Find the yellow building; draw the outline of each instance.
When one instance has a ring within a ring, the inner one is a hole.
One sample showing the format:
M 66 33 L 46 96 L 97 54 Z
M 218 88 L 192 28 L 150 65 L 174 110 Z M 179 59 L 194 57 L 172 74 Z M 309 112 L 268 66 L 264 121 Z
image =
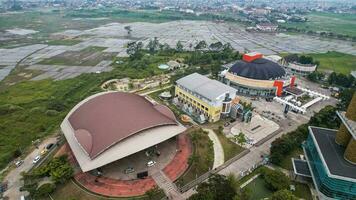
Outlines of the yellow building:
M 192 115 L 197 117 L 201 121 L 206 121 L 215 122 L 219 120 L 221 116 L 225 114 L 229 114 L 231 105 L 231 101 L 236 97 L 236 89 L 235 89 L 220 82 L 215 80 L 212 80 L 204 76 L 197 73 L 194 73 L 180 79 L 176 82 L 175 95 L 176 103 L 180 105 L 184 111 Z

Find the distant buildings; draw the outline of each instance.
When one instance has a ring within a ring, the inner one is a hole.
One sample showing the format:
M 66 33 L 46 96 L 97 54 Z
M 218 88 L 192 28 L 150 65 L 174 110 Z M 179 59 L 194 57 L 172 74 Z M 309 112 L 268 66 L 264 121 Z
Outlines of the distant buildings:
M 202 122 L 206 120 L 210 122 L 215 122 L 219 120 L 221 116 L 225 114 L 227 115 L 230 113 L 231 105 L 232 100 L 236 97 L 236 89 L 226 85 L 218 81 L 209 79 L 208 77 L 201 75 L 197 73 L 193 73 L 176 81 L 175 94 L 176 103 L 182 106 L 183 110 L 195 116 L 199 119 L 197 120 Z
M 355 94 L 346 112 L 337 112 L 342 122 L 342 124 L 339 130 L 334 130 L 317 127 L 309 127 L 309 137 L 303 145 L 304 153 L 305 151 L 306 161 L 302 160 L 293 160 L 294 172 L 298 175 L 304 177 L 311 177 L 318 193 L 319 199 L 356 199 L 356 105 L 356 94 Z
M 260 23 L 262 24 L 257 24 L 256 26 L 257 30 L 264 32 L 275 32 L 277 30 L 278 26 L 278 25 L 273 24 L 269 23 Z

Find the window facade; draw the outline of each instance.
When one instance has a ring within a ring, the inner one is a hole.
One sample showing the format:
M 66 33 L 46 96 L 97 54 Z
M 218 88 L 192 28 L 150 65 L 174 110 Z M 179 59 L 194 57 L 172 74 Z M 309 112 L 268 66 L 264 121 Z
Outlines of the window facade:
M 308 162 L 313 175 L 314 180 L 317 187 L 319 191 L 327 197 L 335 199 L 356 199 L 356 182 L 352 182 L 344 180 L 329 177 L 322 161 L 313 140 L 312 136 L 309 134 L 308 138 L 304 144 L 304 148 L 308 158 Z

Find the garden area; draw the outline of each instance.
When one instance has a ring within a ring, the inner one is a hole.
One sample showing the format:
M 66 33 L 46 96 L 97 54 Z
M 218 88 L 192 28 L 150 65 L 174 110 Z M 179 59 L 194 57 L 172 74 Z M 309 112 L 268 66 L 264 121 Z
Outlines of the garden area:
M 222 127 L 220 126 L 219 128 L 214 130 L 214 131 L 218 137 L 221 144 L 223 148 L 224 152 L 224 156 L 225 162 L 230 159 L 239 154 L 244 150 L 244 148 L 230 140 L 230 139 L 226 137 L 222 131 Z
M 189 131 L 189 136 L 192 142 L 193 146 L 193 151 L 191 155 L 188 160 L 189 168 L 176 182 L 178 186 L 183 186 L 190 182 L 194 180 L 198 177 L 207 172 L 213 167 L 214 158 L 214 154 L 213 143 L 209 138 L 207 132 L 204 132 L 202 129 L 194 128 Z
M 284 174 L 277 170 L 273 170 L 266 167 L 260 167 L 254 171 L 256 171 L 253 176 L 249 176 L 249 178 L 256 177 L 252 181 L 245 186 L 246 190 L 252 191 L 249 198 L 251 200 L 269 198 L 277 191 L 284 190 L 290 191 L 293 195 L 299 198 L 302 198 L 306 200 L 311 200 L 312 198 L 311 193 L 308 186 L 304 184 L 292 181 Z M 295 188 L 295 190 L 290 190 L 290 185 L 293 185 Z M 244 180 L 247 181 L 247 179 Z
M 273 200 L 297 200 L 301 198 L 307 200 L 311 200 L 312 198 L 310 190 L 307 185 L 291 181 L 285 174 L 280 171 L 268 168 L 269 167 L 262 166 L 253 171 L 252 173 L 239 180 L 233 173 L 226 176 L 216 174 L 211 176 L 206 182 L 199 184 L 196 190 L 197 192 L 190 197 L 189 200 L 200 200 L 204 199 L 221 200 L 258 200 L 267 198 Z

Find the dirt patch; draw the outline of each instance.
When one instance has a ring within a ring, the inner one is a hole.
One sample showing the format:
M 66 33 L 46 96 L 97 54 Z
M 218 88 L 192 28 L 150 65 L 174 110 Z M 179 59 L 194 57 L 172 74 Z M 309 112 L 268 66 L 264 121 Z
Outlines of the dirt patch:
M 116 53 L 114 53 L 102 52 L 107 48 L 99 47 L 89 47 L 79 51 L 68 51 L 48 59 L 46 59 L 40 62 L 40 64 L 51 65 L 58 65 L 79 66 L 95 66 L 100 62 L 103 60 L 112 60 L 116 55 Z

